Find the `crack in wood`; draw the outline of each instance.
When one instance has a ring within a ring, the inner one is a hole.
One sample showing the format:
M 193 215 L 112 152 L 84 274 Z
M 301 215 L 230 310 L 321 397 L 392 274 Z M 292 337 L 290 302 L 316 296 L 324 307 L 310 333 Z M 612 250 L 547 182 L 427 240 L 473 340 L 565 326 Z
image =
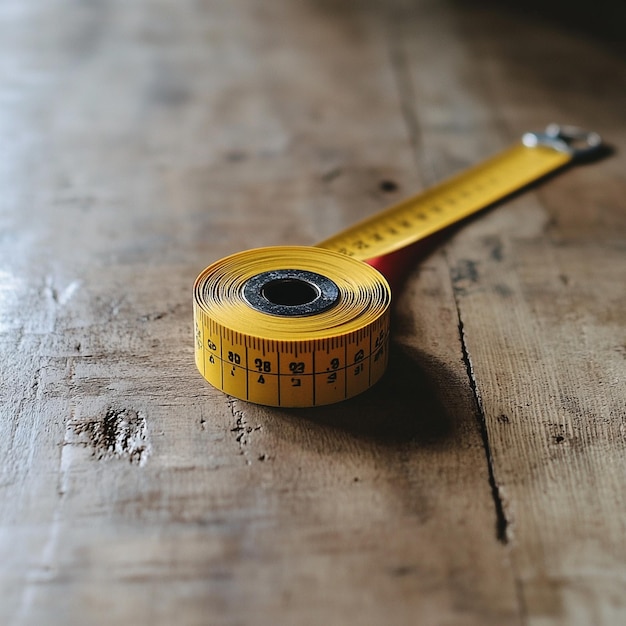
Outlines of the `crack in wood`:
M 487 463 L 489 482 L 496 515 L 496 538 L 503 544 L 509 543 L 509 521 L 506 516 L 501 489 L 495 478 L 494 464 L 489 439 L 484 409 L 478 388 L 466 341 L 465 332 L 459 304 L 455 297 L 458 319 L 458 327 L 463 359 L 465 365 L 474 403 Z

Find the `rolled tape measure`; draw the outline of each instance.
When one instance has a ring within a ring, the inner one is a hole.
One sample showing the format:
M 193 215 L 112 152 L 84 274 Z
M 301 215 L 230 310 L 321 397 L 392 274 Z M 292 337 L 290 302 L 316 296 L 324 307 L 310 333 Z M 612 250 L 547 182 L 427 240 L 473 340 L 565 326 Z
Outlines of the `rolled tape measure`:
M 209 383 L 231 396 L 263 405 L 293 407 L 308 407 L 339 402 L 365 391 L 383 376 L 388 362 L 391 290 L 385 276 L 363 261 L 391 253 L 467 217 L 578 158 L 592 154 L 602 146 L 598 134 L 550 124 L 544 133 L 527 133 L 517 145 L 416 196 L 412 197 L 313 247 L 293 246 L 267 247 L 240 252 L 213 263 L 197 277 L 194 287 L 195 360 L 199 371 Z

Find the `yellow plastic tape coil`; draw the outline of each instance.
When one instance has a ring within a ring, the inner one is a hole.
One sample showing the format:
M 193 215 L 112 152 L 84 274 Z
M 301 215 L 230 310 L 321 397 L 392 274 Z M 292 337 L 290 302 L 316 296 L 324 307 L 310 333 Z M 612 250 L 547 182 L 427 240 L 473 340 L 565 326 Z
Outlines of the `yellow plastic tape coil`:
M 570 162 L 582 152 L 571 148 L 569 139 L 585 139 L 585 153 L 600 145 L 596 134 L 550 126 L 544 134 L 526 134 L 522 143 L 313 247 L 285 246 L 254 249 L 231 255 L 210 265 L 197 278 L 194 287 L 195 358 L 198 369 L 211 385 L 236 398 L 270 406 L 307 407 L 339 402 L 363 392 L 382 377 L 388 361 L 391 290 L 385 278 L 364 260 L 388 254 L 462 219 Z

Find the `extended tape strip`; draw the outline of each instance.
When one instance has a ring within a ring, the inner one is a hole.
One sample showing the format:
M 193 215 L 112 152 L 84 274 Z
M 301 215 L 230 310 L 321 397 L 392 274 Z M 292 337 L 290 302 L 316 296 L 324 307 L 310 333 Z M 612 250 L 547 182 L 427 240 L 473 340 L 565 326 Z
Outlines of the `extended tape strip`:
M 545 133 L 524 135 L 522 143 L 313 247 L 283 246 L 244 251 L 214 262 L 198 276 L 194 288 L 195 357 L 198 369 L 209 383 L 233 397 L 271 406 L 307 407 L 338 402 L 363 392 L 382 377 L 388 361 L 390 286 L 379 272 L 362 261 L 390 253 L 446 227 L 512 193 L 579 157 L 596 150 L 602 145 L 598 134 L 550 125 Z

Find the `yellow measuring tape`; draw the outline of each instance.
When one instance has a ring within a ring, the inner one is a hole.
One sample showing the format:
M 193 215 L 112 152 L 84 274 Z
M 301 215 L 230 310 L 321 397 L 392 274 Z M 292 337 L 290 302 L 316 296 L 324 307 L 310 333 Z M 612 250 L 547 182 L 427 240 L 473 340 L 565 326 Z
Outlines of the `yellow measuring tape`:
M 291 246 L 269 247 L 240 252 L 213 263 L 197 277 L 194 287 L 195 357 L 197 367 L 206 380 L 215 387 L 236 398 L 270 406 L 307 407 L 339 402 L 363 392 L 382 377 L 388 360 L 391 289 L 382 274 L 363 261 L 393 252 L 448 226 L 493 203 L 578 158 L 600 149 L 600 136 L 573 128 L 550 125 L 544 133 L 527 133 L 517 145 L 313 247 Z

